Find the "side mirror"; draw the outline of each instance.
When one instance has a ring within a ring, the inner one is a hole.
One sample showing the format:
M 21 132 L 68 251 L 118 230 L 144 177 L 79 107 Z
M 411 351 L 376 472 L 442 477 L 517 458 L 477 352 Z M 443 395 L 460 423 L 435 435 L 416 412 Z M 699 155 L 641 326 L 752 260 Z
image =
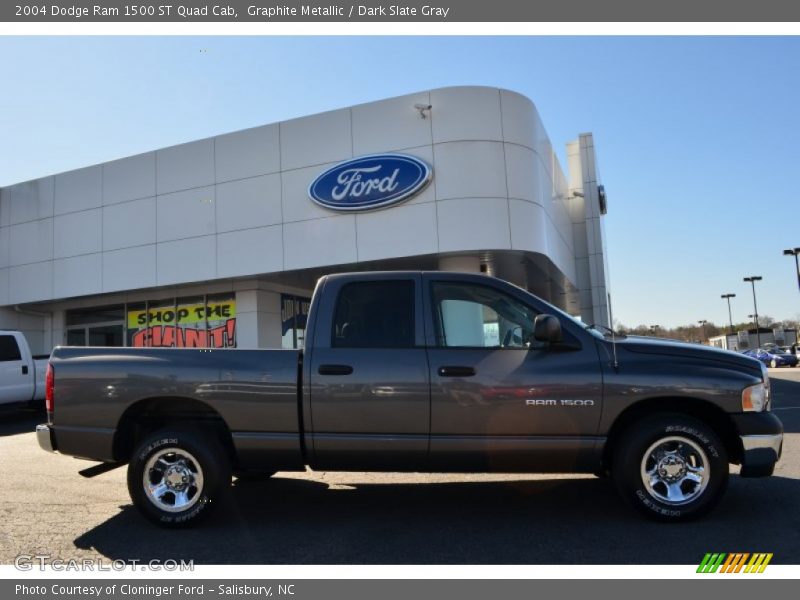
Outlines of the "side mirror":
M 534 340 L 542 342 L 557 343 L 562 341 L 562 330 L 560 322 L 555 316 L 547 314 L 541 314 L 536 316 L 534 323 L 534 327 L 533 336 Z

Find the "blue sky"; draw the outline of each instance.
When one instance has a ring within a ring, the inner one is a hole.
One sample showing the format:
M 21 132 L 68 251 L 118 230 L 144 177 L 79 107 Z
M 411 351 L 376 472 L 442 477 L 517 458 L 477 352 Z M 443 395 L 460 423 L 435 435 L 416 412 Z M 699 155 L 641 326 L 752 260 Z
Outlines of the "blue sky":
M 501 86 L 523 93 L 535 102 L 563 165 L 564 144 L 586 130 L 595 133 L 601 177 L 610 197 L 606 228 L 615 318 L 628 325 L 656 323 L 667 326 L 704 319 L 725 323 L 728 311 L 720 293 L 734 292 L 734 320 L 743 320 L 753 311 L 750 290 L 741 277 L 755 273 L 765 277 L 758 288 L 759 312 L 779 319 L 800 317 L 800 300 L 792 260 L 781 255 L 784 248 L 800 246 L 800 201 L 798 197 L 800 135 L 800 38 L 632 37 L 379 37 L 295 38 L 239 37 L 0 38 L 0 186 L 223 132 L 433 87 L 470 84 Z

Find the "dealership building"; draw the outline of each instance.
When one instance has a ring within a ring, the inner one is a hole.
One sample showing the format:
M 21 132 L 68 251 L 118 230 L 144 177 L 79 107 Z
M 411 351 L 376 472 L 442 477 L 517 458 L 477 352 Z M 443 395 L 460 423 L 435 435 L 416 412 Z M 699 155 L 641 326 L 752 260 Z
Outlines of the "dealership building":
M 414 269 L 482 272 L 514 282 L 587 322 L 609 325 L 607 273 L 602 225 L 606 207 L 591 134 L 582 134 L 566 145 L 566 172 L 562 169 L 532 101 L 516 92 L 486 87 L 449 87 L 373 102 L 186 143 L 0 188 L 0 328 L 23 330 L 35 353 L 47 353 L 55 344 L 260 348 L 302 346 L 308 303 L 318 276 L 343 271 Z

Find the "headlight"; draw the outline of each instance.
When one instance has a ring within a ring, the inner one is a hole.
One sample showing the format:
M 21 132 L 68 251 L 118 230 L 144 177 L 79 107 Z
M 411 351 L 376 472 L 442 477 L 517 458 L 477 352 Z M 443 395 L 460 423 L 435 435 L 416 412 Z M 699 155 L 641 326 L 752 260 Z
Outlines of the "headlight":
M 742 410 L 746 412 L 760 412 L 764 410 L 767 402 L 765 385 L 762 383 L 745 388 L 742 393 Z
M 770 410 L 771 398 L 771 394 L 770 383 L 766 368 L 762 366 L 763 382 L 746 388 L 742 391 L 742 410 L 746 412 L 761 412 L 766 410 Z

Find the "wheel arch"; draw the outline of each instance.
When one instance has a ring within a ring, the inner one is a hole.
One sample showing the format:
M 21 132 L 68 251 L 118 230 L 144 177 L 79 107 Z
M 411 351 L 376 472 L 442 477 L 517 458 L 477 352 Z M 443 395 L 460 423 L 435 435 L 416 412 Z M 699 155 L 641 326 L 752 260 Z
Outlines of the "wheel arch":
M 609 431 L 602 456 L 602 465 L 604 470 L 610 468 L 615 445 L 620 441 L 624 432 L 638 420 L 659 413 L 676 413 L 695 418 L 712 428 L 722 441 L 731 463 L 740 464 L 743 452 L 740 438 L 733 422 L 728 413 L 712 403 L 702 399 L 690 397 L 667 397 L 650 398 L 639 401 L 623 410 L 613 423 Z
M 128 462 L 138 440 L 162 428 L 173 427 L 186 430 L 199 430 L 212 435 L 220 442 L 228 454 L 232 464 L 236 464 L 236 453 L 230 429 L 220 413 L 203 401 L 192 398 L 177 396 L 159 396 L 138 400 L 126 408 L 118 423 L 113 442 L 113 451 L 116 461 Z

